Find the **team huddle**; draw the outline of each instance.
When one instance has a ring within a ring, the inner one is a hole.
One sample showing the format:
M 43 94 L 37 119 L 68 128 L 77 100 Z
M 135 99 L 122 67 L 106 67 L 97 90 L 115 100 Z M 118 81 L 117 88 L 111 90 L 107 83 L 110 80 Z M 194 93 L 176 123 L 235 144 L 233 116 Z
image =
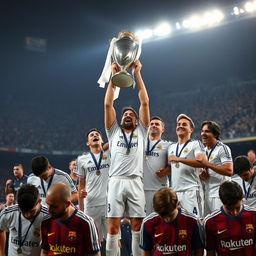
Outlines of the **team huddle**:
M 51 166 L 47 158 L 40 156 L 33 158 L 31 166 L 33 174 L 29 176 L 27 183 L 17 191 L 17 205 L 6 208 L 0 215 L 0 256 L 4 254 L 5 229 L 10 231 L 9 255 L 100 255 L 100 248 L 106 239 L 106 256 L 116 256 L 120 254 L 120 222 L 123 217 L 128 217 L 131 223 L 132 237 L 132 256 L 189 255 L 203 256 L 206 250 L 208 256 L 219 255 L 256 255 L 256 214 L 254 193 L 256 189 L 254 178 L 255 172 L 247 157 L 241 156 L 236 158 L 233 164 L 230 148 L 220 141 L 220 127 L 215 121 L 204 121 L 201 125 L 201 141 L 192 139 L 191 136 L 195 127 L 192 118 L 184 114 L 178 115 L 176 125 L 177 142 L 172 142 L 161 139 L 165 129 L 164 121 L 158 116 L 150 117 L 149 98 L 141 74 L 141 61 L 135 61 L 133 65 L 137 82 L 138 96 L 140 105 L 138 114 L 131 106 L 123 108 L 120 124 L 118 123 L 114 106 L 114 87 L 111 80 L 106 91 L 104 103 L 104 118 L 108 143 L 103 145 L 101 131 L 95 128 L 91 129 L 86 135 L 86 143 L 90 150 L 77 158 L 75 172 L 78 177 L 78 190 L 69 175 Z M 112 63 L 112 75 L 119 71 L 118 64 Z M 235 182 L 231 180 L 231 175 L 236 174 Z M 78 206 L 73 205 L 77 200 Z

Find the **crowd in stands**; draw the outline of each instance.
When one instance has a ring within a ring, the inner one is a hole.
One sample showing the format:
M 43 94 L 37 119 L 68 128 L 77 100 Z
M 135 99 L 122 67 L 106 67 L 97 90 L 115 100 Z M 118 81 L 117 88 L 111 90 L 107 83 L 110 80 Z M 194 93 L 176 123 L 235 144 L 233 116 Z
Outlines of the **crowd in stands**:
M 256 111 L 256 92 L 255 88 L 256 84 L 256 80 L 251 80 L 242 82 L 231 82 L 217 86 L 212 86 L 208 85 L 195 89 L 180 93 L 173 93 L 169 91 L 166 93 L 156 91 L 154 97 L 151 96 L 151 114 L 160 116 L 165 120 L 166 126 L 165 138 L 171 141 L 175 139 L 175 118 L 180 113 L 185 113 L 192 117 L 196 125 L 195 135 L 199 137 L 200 123 L 205 120 L 214 120 L 220 124 L 222 128 L 222 139 L 255 135 L 256 119 L 255 121 Z M 88 111 L 88 106 L 79 107 L 74 111 L 75 106 L 71 108 L 66 104 L 60 106 L 34 104 L 33 101 L 16 101 L 13 105 L 13 98 L 2 96 L 0 104 L 1 108 L 0 123 L 0 147 L 14 147 L 29 148 L 41 150 L 84 150 L 84 132 L 91 128 L 91 122 L 88 122 L 86 111 Z M 93 122 L 96 126 L 103 130 L 103 113 L 98 113 Z

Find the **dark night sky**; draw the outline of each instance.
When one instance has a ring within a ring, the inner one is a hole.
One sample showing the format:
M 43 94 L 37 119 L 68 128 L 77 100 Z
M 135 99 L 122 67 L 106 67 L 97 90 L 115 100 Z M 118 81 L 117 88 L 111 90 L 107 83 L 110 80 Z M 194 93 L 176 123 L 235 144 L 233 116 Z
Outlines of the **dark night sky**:
M 223 2 L 225 2 L 225 7 L 232 6 L 238 1 L 188 1 L 183 0 L 175 1 L 171 0 L 151 1 L 92 1 L 42 0 L 34 1 L 6 0 L 1 2 L 0 31 L 1 35 L 0 46 L 0 68 L 1 72 L 0 81 L 1 86 L 0 93 L 11 93 L 17 97 L 32 98 L 47 96 L 51 100 L 60 98 L 66 101 L 76 98 L 80 101 L 84 94 L 92 96 L 87 98 L 88 101 L 97 101 L 97 95 L 103 96 L 104 91 L 97 88 L 97 81 L 103 67 L 108 47 L 108 40 L 117 35 L 120 30 L 127 28 L 131 30 L 145 26 L 152 27 L 160 20 L 175 21 L 179 18 L 213 7 L 223 7 Z M 177 36 L 143 45 L 141 60 L 143 64 L 143 73 L 144 79 L 150 90 L 176 91 L 185 90 L 199 84 L 222 81 L 230 77 L 247 77 L 253 75 L 256 62 L 255 50 L 256 40 L 255 31 L 256 17 L 192 34 Z M 43 38 L 47 39 L 47 51 L 43 53 L 25 50 L 24 41 L 26 36 Z

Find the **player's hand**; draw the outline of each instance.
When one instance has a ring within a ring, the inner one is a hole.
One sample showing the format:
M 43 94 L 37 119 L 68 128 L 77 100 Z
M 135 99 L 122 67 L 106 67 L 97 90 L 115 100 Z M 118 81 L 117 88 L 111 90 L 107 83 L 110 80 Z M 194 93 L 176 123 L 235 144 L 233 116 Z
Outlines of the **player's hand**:
M 81 189 L 79 193 L 79 197 L 81 198 L 85 198 L 87 195 L 87 191 L 85 189 Z
M 112 75 L 113 75 L 120 71 L 120 68 L 116 62 L 113 62 L 111 66 Z
M 207 167 L 208 163 L 209 163 L 207 158 L 205 154 L 198 154 L 195 159 L 205 167 Z
M 168 160 L 170 162 L 179 162 L 179 157 L 178 157 L 174 155 L 169 155 Z
M 6 186 L 11 186 L 9 185 L 13 184 L 13 181 L 10 179 L 6 181 Z
M 133 65 L 135 73 L 139 73 L 141 71 L 142 67 L 142 65 L 140 61 L 138 60 L 137 60 L 133 62 Z
M 2 204 L 0 204 L 0 210 L 6 209 L 4 208 L 6 207 Z
M 166 172 L 165 168 L 161 168 L 159 169 L 154 173 L 156 173 L 156 177 L 157 176 L 160 178 L 166 176 Z
M 205 169 L 201 169 L 199 175 L 200 179 L 205 180 L 209 178 L 209 174 L 207 170 Z

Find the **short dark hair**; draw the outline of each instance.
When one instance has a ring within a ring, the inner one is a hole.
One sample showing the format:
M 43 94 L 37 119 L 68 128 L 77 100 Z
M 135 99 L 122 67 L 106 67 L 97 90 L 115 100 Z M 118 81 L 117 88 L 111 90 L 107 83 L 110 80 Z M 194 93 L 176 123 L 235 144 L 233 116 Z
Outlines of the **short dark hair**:
M 19 163 L 16 163 L 12 166 L 14 167 L 18 166 L 22 168 L 23 171 L 24 169 L 23 165 Z
M 225 205 L 230 206 L 235 204 L 243 198 L 243 192 L 241 186 L 237 183 L 233 181 L 225 181 L 220 185 L 219 192 L 219 196 L 224 206 Z
M 178 200 L 177 197 L 176 193 L 170 188 L 161 188 L 154 194 L 153 201 L 153 207 L 156 213 L 157 213 L 162 217 L 166 217 L 170 215 L 177 207 Z
M 31 184 L 24 184 L 18 189 L 17 196 L 17 202 L 21 211 L 28 211 L 34 208 L 39 198 L 39 193 L 38 188 Z
M 123 107 L 121 117 L 123 117 L 124 113 L 129 110 L 133 112 L 135 114 L 136 118 L 137 119 L 138 119 L 138 115 L 136 111 L 130 106 L 125 106 L 127 107 Z
M 158 120 L 162 122 L 163 128 L 165 125 L 165 124 L 162 118 L 158 116 L 152 116 L 150 120 L 150 121 L 154 120 Z
M 220 127 L 216 122 L 212 121 L 203 121 L 201 125 L 201 131 L 204 125 L 207 125 L 209 130 L 210 130 L 211 134 L 212 132 L 213 134 L 218 141 L 220 138 L 221 131 Z
M 88 139 L 88 137 L 91 132 L 95 131 L 98 132 L 102 137 L 101 131 L 96 128 L 91 128 L 86 134 L 86 142 Z
M 32 171 L 34 174 L 34 175 L 38 176 L 45 172 L 50 164 L 48 159 L 46 157 L 42 156 L 36 156 L 38 157 L 34 157 L 31 162 L 31 167 Z
M 239 175 L 244 171 L 249 171 L 251 169 L 252 165 L 249 160 L 247 156 L 243 155 L 236 157 L 234 161 L 234 173 Z

